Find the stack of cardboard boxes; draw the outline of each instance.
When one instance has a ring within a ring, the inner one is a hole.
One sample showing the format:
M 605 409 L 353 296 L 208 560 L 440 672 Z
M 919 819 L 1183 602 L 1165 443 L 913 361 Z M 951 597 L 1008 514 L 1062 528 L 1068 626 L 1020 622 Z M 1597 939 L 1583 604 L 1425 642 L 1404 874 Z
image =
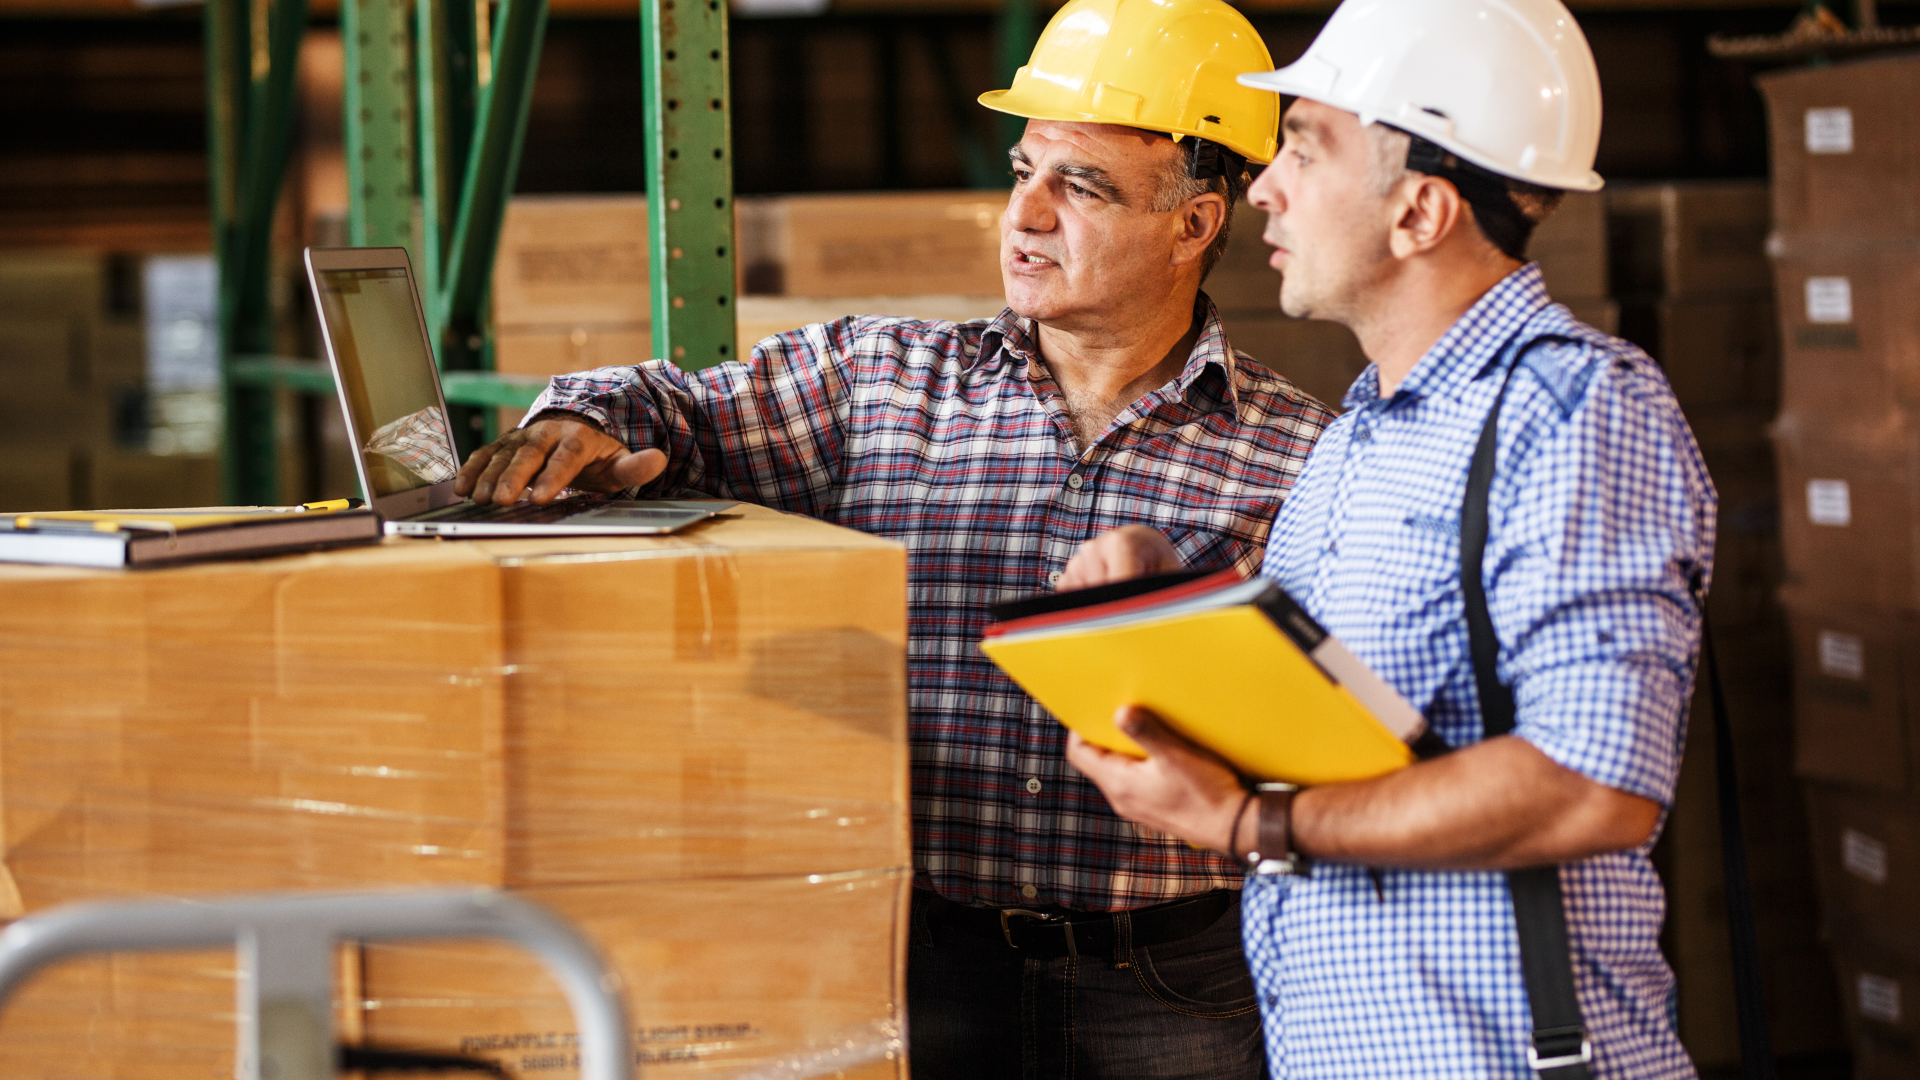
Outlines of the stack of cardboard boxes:
M 620 973 L 635 1031 L 634 1057 L 649 1077 L 780 1075 L 904 1077 L 902 978 L 909 883 L 905 663 L 905 551 L 897 544 L 772 510 L 744 507 L 675 537 L 443 543 L 393 540 L 375 547 L 135 574 L 0 565 L 0 918 L 84 898 L 467 885 L 513 889 L 571 918 Z M 0 1075 L 26 1080 L 84 1076 L 136 1080 L 232 1075 L 233 959 L 229 952 L 106 956 L 59 966 L 23 989 L 0 1015 Z M 500 1063 L 512 1076 L 561 1080 L 578 1075 L 568 1005 L 534 957 L 504 946 L 440 942 L 343 949 L 339 1030 L 348 1043 L 466 1053 Z
M 767 336 L 811 323 L 859 313 L 954 319 L 990 317 L 1002 309 L 998 251 L 1003 192 L 946 192 L 752 197 L 738 200 L 738 332 L 742 351 Z M 497 371 L 542 376 L 653 359 L 646 199 L 636 196 L 516 198 L 508 208 L 492 286 Z
M 219 462 L 211 452 L 148 453 L 153 397 L 149 392 L 148 333 L 142 318 L 142 261 L 95 252 L 50 250 L 0 252 L 0 512 L 82 508 L 202 505 L 219 503 Z
M 1842 1042 L 1827 958 L 1817 936 L 1805 813 L 1793 772 L 1787 619 L 1778 599 L 1781 573 L 1776 477 L 1768 431 L 1778 405 L 1779 366 L 1766 238 L 1770 219 L 1769 189 L 1761 180 L 1616 186 L 1607 192 L 1613 282 L 1624 334 L 1642 344 L 1661 363 L 1700 445 L 1720 501 L 1719 528 L 1708 613 L 1727 697 L 1758 922 L 1757 927 L 1775 1051 L 1786 1056 L 1831 1051 Z M 1673 809 L 1655 857 L 1668 889 L 1669 909 L 1663 945 L 1678 977 L 1680 1031 L 1701 1066 L 1732 1066 L 1739 1054 L 1718 803 L 1713 718 L 1703 663 L 1691 711 L 1685 758 Z
M 1807 782 L 1824 933 L 1831 947 L 1860 1077 L 1911 1076 L 1920 1071 L 1920 846 L 1920 727 L 1913 718 L 1920 705 L 1920 340 L 1920 258 L 1920 169 L 1911 150 L 1920 140 L 1911 103 L 1920 92 L 1920 58 L 1898 57 L 1776 73 L 1761 79 L 1770 112 L 1774 175 L 1773 255 L 1783 359 L 1781 412 L 1775 429 L 1795 686 L 1797 771 Z

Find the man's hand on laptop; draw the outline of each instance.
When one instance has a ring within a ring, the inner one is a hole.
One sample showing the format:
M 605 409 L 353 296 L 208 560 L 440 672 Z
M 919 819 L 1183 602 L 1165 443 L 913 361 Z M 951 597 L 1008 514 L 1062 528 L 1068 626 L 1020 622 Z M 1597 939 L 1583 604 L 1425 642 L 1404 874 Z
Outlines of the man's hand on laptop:
M 660 475 L 668 464 L 664 452 L 650 448 L 634 452 L 587 421 L 546 416 L 507 434 L 474 452 L 457 474 L 454 491 L 460 495 L 471 495 L 474 502 L 510 506 L 524 496 L 539 504 L 549 503 L 569 487 L 611 493 L 643 485 Z
M 1082 544 L 1070 559 L 1057 586 L 1061 591 L 1090 587 L 1158 573 L 1176 572 L 1184 568 L 1180 558 L 1170 541 L 1159 531 L 1143 525 L 1127 525 L 1108 531 Z

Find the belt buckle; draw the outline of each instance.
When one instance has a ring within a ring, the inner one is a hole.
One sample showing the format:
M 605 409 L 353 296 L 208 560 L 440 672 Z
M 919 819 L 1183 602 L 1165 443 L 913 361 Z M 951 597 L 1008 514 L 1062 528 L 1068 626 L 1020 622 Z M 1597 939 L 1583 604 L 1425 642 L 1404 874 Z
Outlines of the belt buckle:
M 1058 923 L 1063 927 L 1070 956 L 1077 956 L 1077 948 L 1073 936 L 1072 924 L 1065 915 L 1055 915 L 1024 909 L 1000 909 L 999 914 L 1003 935 L 1010 948 L 1021 948 L 1012 941 L 1011 933 L 1010 918 L 1015 916 L 1032 919 L 1045 923 Z

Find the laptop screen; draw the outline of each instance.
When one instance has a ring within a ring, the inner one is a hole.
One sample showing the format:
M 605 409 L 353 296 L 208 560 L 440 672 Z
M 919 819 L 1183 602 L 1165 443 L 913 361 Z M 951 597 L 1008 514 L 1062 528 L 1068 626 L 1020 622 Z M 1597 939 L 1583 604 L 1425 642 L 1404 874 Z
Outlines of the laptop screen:
M 459 468 L 447 418 L 441 409 L 432 355 L 421 330 L 408 271 L 399 268 L 316 271 L 319 298 L 356 437 L 373 498 L 451 480 Z

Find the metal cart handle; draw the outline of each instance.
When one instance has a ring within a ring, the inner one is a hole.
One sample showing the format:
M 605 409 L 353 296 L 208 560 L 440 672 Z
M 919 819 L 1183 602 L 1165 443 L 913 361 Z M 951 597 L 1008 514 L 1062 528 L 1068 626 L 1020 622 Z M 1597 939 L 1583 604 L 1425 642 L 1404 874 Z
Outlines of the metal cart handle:
M 631 1080 L 634 1072 L 629 1030 L 618 978 L 583 936 L 561 918 L 530 902 L 499 891 L 460 889 L 410 892 L 266 894 L 234 897 L 70 904 L 15 921 L 0 934 L 0 1006 L 32 972 L 57 960 L 85 953 L 190 949 L 232 944 L 237 951 L 239 1024 L 236 1070 L 237 1080 L 332 1080 L 334 1073 L 333 1002 L 333 949 L 342 940 L 490 938 L 510 940 L 537 954 L 566 991 L 578 1028 L 583 1080 Z

